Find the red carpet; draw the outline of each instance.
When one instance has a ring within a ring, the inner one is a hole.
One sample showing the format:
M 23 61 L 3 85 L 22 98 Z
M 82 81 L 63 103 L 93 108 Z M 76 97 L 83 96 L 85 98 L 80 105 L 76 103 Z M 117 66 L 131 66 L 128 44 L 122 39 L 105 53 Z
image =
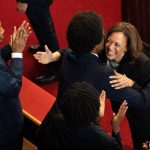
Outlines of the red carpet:
M 77 12 L 83 10 L 93 10 L 99 13 L 103 16 L 104 20 L 104 25 L 106 30 L 113 24 L 121 20 L 121 0 L 109 1 L 111 0 L 60 0 L 56 0 L 52 6 L 51 9 L 52 14 L 58 37 L 59 43 L 61 48 L 67 47 L 66 37 L 65 34 L 67 26 L 68 23 L 71 17 Z M 27 19 L 25 15 L 21 13 L 16 12 L 16 1 L 14 0 L 6 0 L 4 1 L 0 0 L 1 1 L 0 12 L 0 19 L 2 23 L 2 25 L 5 29 L 5 38 L 3 44 L 8 43 L 9 39 L 9 36 L 13 29 L 13 25 L 18 25 L 25 19 Z M 31 54 L 28 54 L 27 49 L 24 52 L 24 75 L 30 79 L 32 80 L 36 76 L 41 74 L 46 70 L 46 66 L 41 65 L 36 62 L 33 58 Z M 121 134 L 124 147 L 123 149 L 126 150 L 130 150 L 132 149 L 131 138 L 128 126 L 128 124 L 125 117 L 122 123 L 121 130 Z M 112 112 L 111 109 L 109 101 L 107 101 L 106 104 L 106 111 L 105 116 L 102 121 L 102 125 L 106 130 L 110 132 L 111 130 L 110 121 Z M 42 86 L 42 89 L 43 88 L 55 96 L 56 96 L 57 90 L 57 82 L 47 85 Z M 28 41 L 27 46 L 31 45 L 29 44 L 37 43 L 37 40 L 33 32 Z

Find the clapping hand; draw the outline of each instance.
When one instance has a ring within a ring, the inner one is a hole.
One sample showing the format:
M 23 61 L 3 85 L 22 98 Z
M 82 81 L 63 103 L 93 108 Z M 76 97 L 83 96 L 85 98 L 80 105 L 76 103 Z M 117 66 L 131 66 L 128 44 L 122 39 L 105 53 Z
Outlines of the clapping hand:
M 121 105 L 117 114 L 113 113 L 112 122 L 112 128 L 113 132 L 117 133 L 118 131 L 119 133 L 120 128 L 120 124 L 127 111 L 128 108 L 127 103 L 125 100 Z
M 14 30 L 12 35 L 10 37 L 10 43 L 9 43 L 11 47 L 13 52 L 16 53 L 14 52 L 21 53 L 23 51 L 26 45 L 26 42 L 28 38 L 31 33 L 31 28 L 29 27 L 29 23 L 28 23 L 25 21 L 24 20 L 18 29 L 17 30 L 15 26 L 14 25 Z

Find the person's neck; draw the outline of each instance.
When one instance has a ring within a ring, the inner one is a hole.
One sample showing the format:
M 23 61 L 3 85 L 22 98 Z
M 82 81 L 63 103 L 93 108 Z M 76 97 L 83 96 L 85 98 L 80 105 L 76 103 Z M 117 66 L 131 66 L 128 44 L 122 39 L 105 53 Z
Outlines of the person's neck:
M 121 64 L 120 63 L 124 55 L 124 53 L 118 58 L 111 61 L 115 63 L 117 64 Z

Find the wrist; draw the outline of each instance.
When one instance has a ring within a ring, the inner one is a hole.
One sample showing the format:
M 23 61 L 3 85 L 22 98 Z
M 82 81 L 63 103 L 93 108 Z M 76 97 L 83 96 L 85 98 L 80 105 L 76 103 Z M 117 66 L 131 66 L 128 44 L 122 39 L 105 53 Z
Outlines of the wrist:
M 121 131 L 117 130 L 112 130 L 112 132 L 115 134 L 117 134 Z
M 130 86 L 128 87 L 132 87 L 135 81 L 131 80 L 130 82 Z
M 23 54 L 18 52 L 12 52 L 11 54 L 11 58 L 23 58 Z
M 114 131 L 111 133 L 118 135 L 116 134 L 120 134 L 120 132 L 118 131 Z
M 121 132 L 120 131 L 120 127 L 117 125 L 118 126 L 113 126 L 112 131 L 112 132 L 117 133 Z

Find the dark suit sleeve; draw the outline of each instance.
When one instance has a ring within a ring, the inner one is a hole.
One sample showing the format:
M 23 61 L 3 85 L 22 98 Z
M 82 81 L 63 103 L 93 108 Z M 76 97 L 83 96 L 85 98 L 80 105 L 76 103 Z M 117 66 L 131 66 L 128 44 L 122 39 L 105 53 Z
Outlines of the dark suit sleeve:
M 65 53 L 66 49 L 60 49 L 56 52 L 59 52 L 61 56 Z
M 112 137 L 114 137 L 117 142 L 115 143 L 114 144 L 114 149 L 113 147 L 114 150 L 117 149 L 122 149 L 121 137 L 119 132 L 117 133 L 112 132 Z
M 18 96 L 21 86 L 22 82 L 22 59 L 18 58 L 13 58 L 11 62 L 10 68 L 8 69 L 4 68 L 7 66 L 1 66 L 1 63 L 0 66 L 0 93 L 5 96 L 8 97 L 14 97 Z
M 122 145 L 120 135 L 119 133 L 117 134 L 112 133 L 112 136 L 107 133 L 106 131 L 102 130 L 100 132 L 101 139 L 100 142 L 96 141 L 98 139 L 99 141 L 99 138 L 95 139 L 96 142 L 99 143 L 99 147 L 101 147 L 101 144 L 104 143 L 108 145 L 109 149 L 116 150 L 122 150 Z
M 142 88 L 142 86 L 141 86 L 137 83 L 135 81 L 132 87 L 134 89 L 138 91 L 140 91 Z
M 11 53 L 12 51 L 10 46 L 8 45 L 5 46 L 0 49 L 0 53 L 1 57 L 5 60 L 6 63 L 11 57 Z

